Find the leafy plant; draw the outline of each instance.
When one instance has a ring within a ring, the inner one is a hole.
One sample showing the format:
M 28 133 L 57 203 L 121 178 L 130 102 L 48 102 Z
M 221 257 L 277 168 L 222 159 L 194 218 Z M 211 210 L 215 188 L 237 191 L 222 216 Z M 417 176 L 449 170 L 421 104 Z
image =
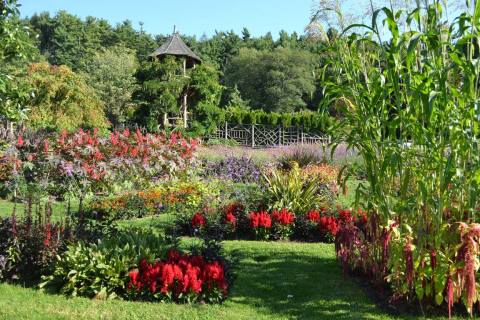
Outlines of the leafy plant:
M 478 86 L 480 71 L 477 61 L 480 32 L 478 3 L 467 1 L 467 11 L 460 14 L 449 27 L 441 1 L 417 2 L 417 8 L 409 13 L 383 8 L 375 12 L 370 26 L 361 26 L 367 32 L 363 35 L 355 34 L 335 42 L 331 49 L 342 54 L 332 55 L 327 68 L 335 75 L 327 81 L 327 93 L 335 103 L 343 105 L 346 111 L 343 120 L 337 126 L 338 142 L 345 141 L 357 151 L 364 164 L 367 184 L 359 184 L 356 201 L 368 209 L 373 224 L 365 231 L 349 223 L 342 225 L 337 238 L 337 251 L 340 259 L 352 269 L 360 269 L 380 280 L 387 278 L 395 294 L 409 300 L 416 297 L 423 304 L 448 304 L 449 314 L 454 303 L 463 303 L 471 314 L 477 301 L 474 255 L 477 241 L 476 226 L 479 190 L 480 155 L 477 141 L 479 133 Z M 391 37 L 385 41 L 382 37 L 381 18 Z M 344 184 L 349 175 L 343 175 Z M 459 268 L 459 263 L 469 267 Z
M 50 218 L 51 212 L 50 204 L 46 205 L 44 214 L 37 209 L 37 218 L 32 215 L 33 208 L 31 198 L 26 207 L 26 215 L 20 220 L 14 211 L 11 218 L 0 220 L 0 260 L 2 260 L 0 268 L 0 280 L 4 280 L 14 282 L 18 282 L 26 285 L 30 285 L 34 284 L 40 280 L 41 275 L 49 270 L 53 264 L 57 255 L 62 253 L 69 242 L 74 240 L 73 230 L 71 225 L 52 222 Z
M 298 214 L 302 214 L 316 206 L 321 206 L 325 198 L 319 193 L 321 185 L 314 179 L 306 179 L 302 174 L 300 169 L 297 164 L 293 163 L 290 171 L 286 172 L 275 169 L 268 173 L 263 175 L 266 186 L 265 192 L 266 192 L 268 198 L 269 208 L 286 208 Z
M 153 259 L 165 255 L 168 244 L 163 238 L 148 231 L 138 230 L 132 230 L 95 243 L 78 242 L 69 246 L 66 252 L 58 257 L 52 273 L 42 278 L 41 288 L 48 291 L 59 292 L 68 296 L 81 296 L 98 299 L 110 299 L 123 296 L 126 291 L 126 285 L 129 271 L 136 266 L 142 257 Z

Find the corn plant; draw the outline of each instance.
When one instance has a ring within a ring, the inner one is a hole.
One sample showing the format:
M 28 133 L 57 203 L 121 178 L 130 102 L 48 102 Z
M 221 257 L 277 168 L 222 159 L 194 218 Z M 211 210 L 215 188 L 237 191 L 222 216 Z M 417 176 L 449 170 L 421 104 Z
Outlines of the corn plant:
M 356 202 L 368 210 L 378 224 L 366 235 L 373 247 L 368 250 L 371 272 L 389 281 L 395 292 L 409 299 L 416 298 L 423 302 L 447 303 L 450 310 L 453 303 L 463 301 L 470 313 L 477 300 L 476 273 L 478 266 L 478 231 L 473 223 L 478 222 L 480 169 L 478 139 L 480 133 L 479 84 L 480 4 L 467 2 L 468 10 L 457 17 L 450 25 L 441 2 L 437 0 L 418 2 L 417 8 L 410 12 L 399 11 L 383 8 L 374 12 L 371 25 L 354 25 L 349 27 L 331 49 L 342 54 L 332 55 L 324 73 L 335 75 L 326 80 L 328 101 L 344 108 L 344 118 L 335 128 L 337 143 L 344 141 L 357 150 L 364 162 L 367 184 L 359 184 L 356 195 Z M 349 174 L 343 169 L 340 179 L 344 184 Z M 382 39 L 384 25 L 387 29 L 388 39 Z M 364 34 L 353 33 L 347 37 L 352 30 L 364 30 Z

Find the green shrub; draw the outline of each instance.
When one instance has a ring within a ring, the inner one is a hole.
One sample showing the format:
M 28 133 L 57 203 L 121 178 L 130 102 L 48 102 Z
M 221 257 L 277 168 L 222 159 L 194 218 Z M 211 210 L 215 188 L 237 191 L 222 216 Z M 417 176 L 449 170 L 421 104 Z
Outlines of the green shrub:
M 257 124 L 275 126 L 279 125 L 287 127 L 292 126 L 296 126 L 303 127 L 305 131 L 323 132 L 327 132 L 328 128 L 334 123 L 334 118 L 329 115 L 316 112 L 308 111 L 291 112 L 287 113 L 266 112 L 260 109 L 256 110 L 252 110 L 248 109 L 231 107 L 225 110 L 225 121 L 232 125 L 241 124 Z
M 141 258 L 154 259 L 165 255 L 168 243 L 160 236 L 144 230 L 132 230 L 106 240 L 91 244 L 80 242 L 69 246 L 67 251 L 58 257 L 52 273 L 42 278 L 41 289 L 53 292 L 59 292 L 68 296 L 81 296 L 99 299 L 109 299 L 121 296 L 125 293 L 125 284 L 127 280 L 129 271 L 136 266 Z

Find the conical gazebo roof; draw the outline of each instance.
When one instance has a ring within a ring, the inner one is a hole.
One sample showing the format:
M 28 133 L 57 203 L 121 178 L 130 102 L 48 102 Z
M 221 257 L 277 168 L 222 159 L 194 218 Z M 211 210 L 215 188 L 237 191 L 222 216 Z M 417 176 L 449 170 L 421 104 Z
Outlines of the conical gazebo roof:
M 181 38 L 178 33 L 174 32 L 172 36 L 161 46 L 152 53 L 149 57 L 155 57 L 159 58 L 163 56 L 170 55 L 187 57 L 188 59 L 193 60 L 194 63 L 201 63 L 201 59 L 187 46 Z

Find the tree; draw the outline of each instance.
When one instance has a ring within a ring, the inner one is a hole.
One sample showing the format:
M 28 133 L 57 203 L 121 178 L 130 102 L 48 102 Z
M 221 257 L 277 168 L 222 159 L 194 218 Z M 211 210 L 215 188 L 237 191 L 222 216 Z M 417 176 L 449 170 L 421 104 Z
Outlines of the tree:
M 236 85 L 232 88 L 228 88 L 225 92 L 225 99 L 227 102 L 225 105 L 227 109 L 230 108 L 238 108 L 244 110 L 250 109 L 249 105 L 249 101 L 245 101 L 241 96 L 241 94 Z
M 223 88 L 219 82 L 219 73 L 214 66 L 204 64 L 198 65 L 194 68 L 187 70 L 187 77 L 183 73 L 183 65 L 181 60 L 174 57 L 169 56 L 161 59 L 143 63 L 137 72 L 137 78 L 141 87 L 134 94 L 136 100 L 140 107 L 136 114 L 137 121 L 146 125 L 152 130 L 156 130 L 164 121 L 167 114 L 180 114 L 180 101 L 186 93 L 188 97 L 188 110 L 190 114 L 189 128 L 197 133 L 202 133 L 211 128 L 216 119 L 222 115 L 219 107 L 219 103 Z
M 25 118 L 25 104 L 29 96 L 29 92 L 25 86 L 16 82 L 11 75 L 12 70 L 8 66 L 20 61 L 28 60 L 35 52 L 35 48 L 28 32 L 28 28 L 22 26 L 18 18 L 19 12 L 16 0 L 0 1 L 0 116 L 5 118 L 10 121 L 18 121 Z
M 79 17 L 70 14 L 65 11 L 59 11 L 54 17 L 50 17 L 49 14 L 44 13 L 32 16 L 30 22 L 35 30 L 39 33 L 40 47 L 41 51 L 47 58 L 50 63 L 56 65 L 66 65 L 75 71 L 83 68 L 85 61 L 90 60 L 96 52 L 105 47 L 112 44 L 112 28 L 106 20 L 88 17 L 83 21 Z
M 132 101 L 132 95 L 136 87 L 136 80 L 134 76 L 137 66 L 137 62 L 134 51 L 123 46 L 115 46 L 96 53 L 90 62 L 86 63 L 85 71 L 85 76 L 89 85 L 94 89 L 105 106 L 105 112 L 112 124 L 117 125 L 126 122 L 133 112 L 134 105 Z
M 26 79 L 34 92 L 34 97 L 30 102 L 30 110 L 28 114 L 27 126 L 36 129 L 60 130 L 65 129 L 70 131 L 79 128 L 91 128 L 106 129 L 108 126 L 108 122 L 104 114 L 102 102 L 97 96 L 94 90 L 86 84 L 84 77 L 74 72 L 66 66 L 52 66 L 47 63 L 39 63 L 31 65 Z
M 242 49 L 237 57 L 234 57 L 225 72 L 225 81 L 228 87 L 232 87 L 237 86 L 243 98 L 249 100 L 251 108 L 260 108 L 269 111 L 286 112 L 304 109 L 311 98 L 315 90 L 315 81 L 313 73 L 313 60 L 312 55 L 307 52 L 283 48 L 278 48 L 271 52 L 263 51 L 259 51 L 252 49 Z
M 136 75 L 140 88 L 134 93 L 134 97 L 139 106 L 136 117 L 138 121 L 146 125 L 151 130 L 157 130 L 158 126 L 165 123 L 165 118 L 168 113 L 179 114 L 179 100 L 187 85 L 188 79 L 183 74 L 183 67 L 181 62 L 173 57 L 166 57 L 161 60 L 145 61 L 139 68 Z
M 224 115 L 219 106 L 223 88 L 219 81 L 219 73 L 212 65 L 202 64 L 190 71 L 190 77 L 189 86 L 187 91 L 189 94 L 189 108 L 191 116 L 191 121 L 189 125 L 191 131 L 198 135 L 204 135 L 215 129 L 217 124 L 224 121 L 223 120 Z

